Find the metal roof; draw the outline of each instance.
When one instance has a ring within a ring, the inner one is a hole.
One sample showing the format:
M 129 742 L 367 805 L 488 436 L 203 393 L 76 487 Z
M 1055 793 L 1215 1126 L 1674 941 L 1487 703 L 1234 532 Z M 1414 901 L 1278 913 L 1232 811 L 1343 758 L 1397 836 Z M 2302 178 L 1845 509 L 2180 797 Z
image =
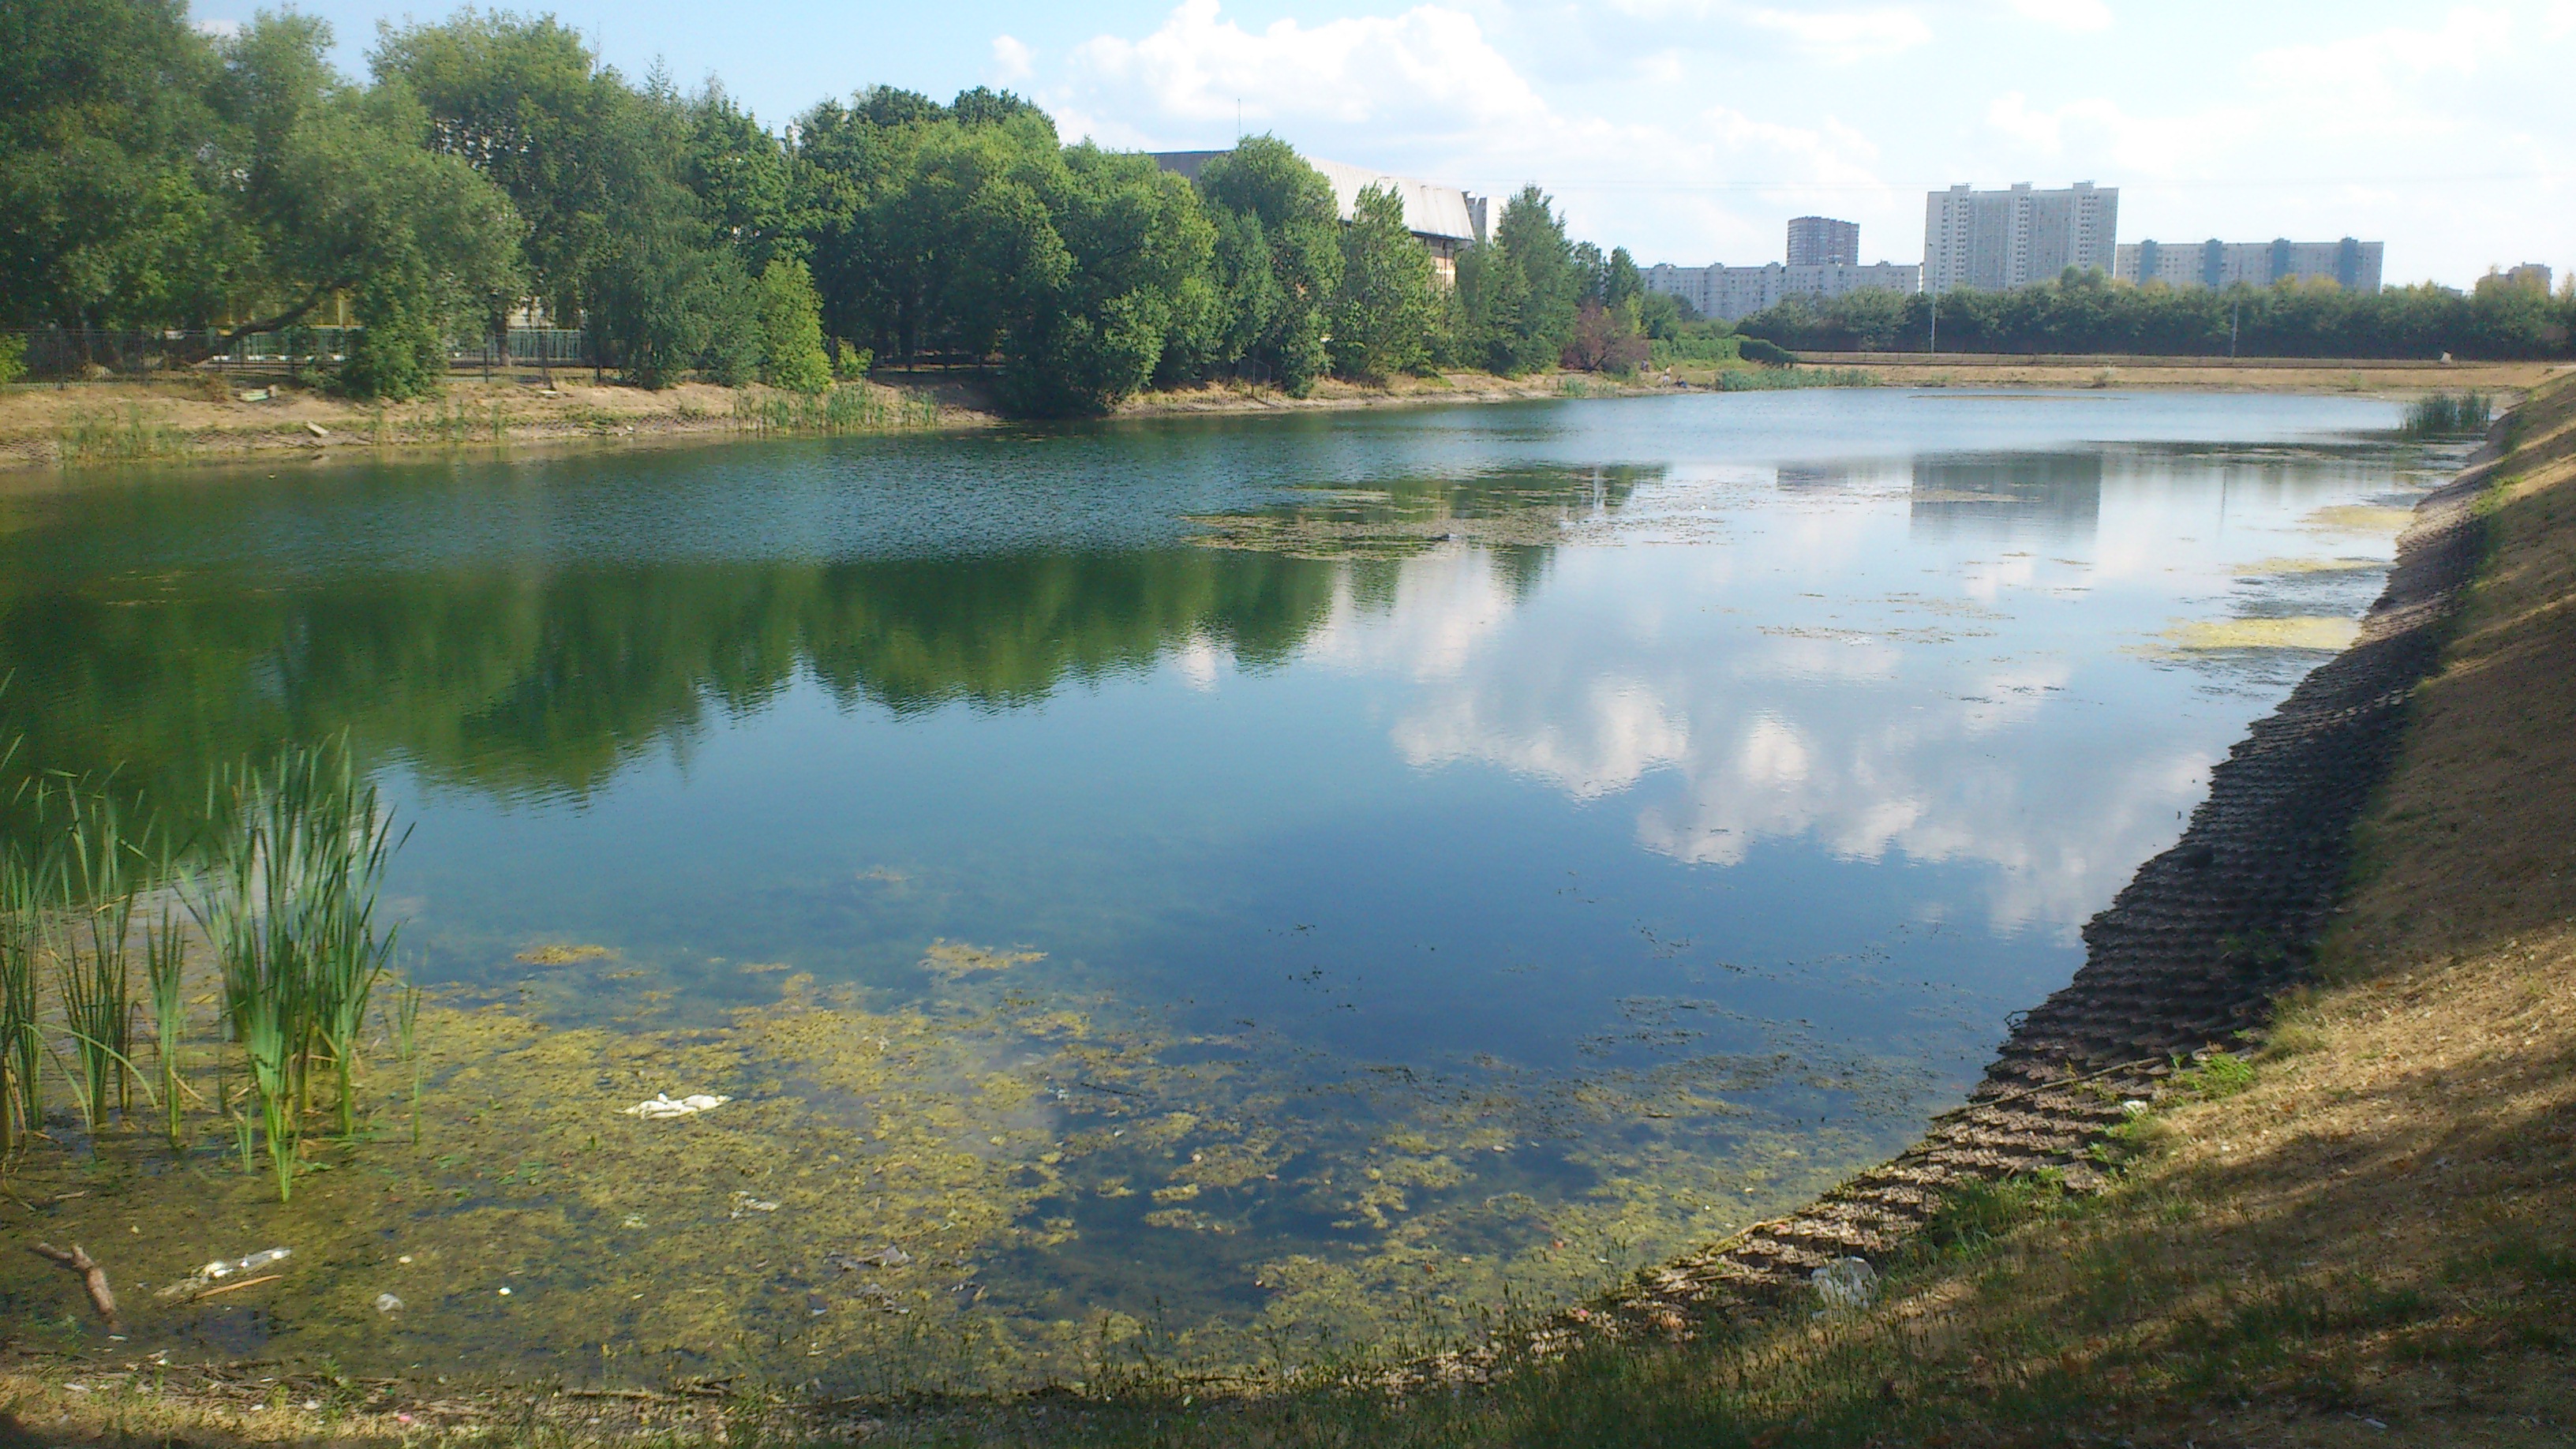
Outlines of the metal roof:
M 1352 219 L 1360 192 L 1374 185 L 1392 189 L 1403 204 L 1406 226 L 1416 235 L 1462 242 L 1483 240 L 1483 198 L 1471 198 L 1459 188 L 1438 185 L 1373 169 L 1306 156 L 1306 161 L 1325 177 L 1334 190 L 1338 214 L 1344 222 Z M 1228 152 L 1211 150 L 1152 153 L 1157 164 L 1195 182 L 1207 161 Z

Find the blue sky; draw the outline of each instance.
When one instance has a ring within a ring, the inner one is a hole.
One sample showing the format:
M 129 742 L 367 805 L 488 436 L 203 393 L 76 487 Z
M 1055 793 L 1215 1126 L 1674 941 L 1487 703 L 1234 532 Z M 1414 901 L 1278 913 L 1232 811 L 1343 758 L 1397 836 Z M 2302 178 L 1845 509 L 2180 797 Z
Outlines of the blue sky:
M 686 86 L 713 74 L 774 126 L 815 100 L 881 82 L 944 96 L 977 83 L 1007 85 L 1048 105 L 1066 132 L 1125 147 L 1212 147 L 1267 128 L 1313 154 L 1500 193 L 1534 180 L 1558 197 L 1577 233 L 1652 261 L 1756 263 L 1780 257 L 1784 219 L 1813 210 L 1860 221 L 1864 260 L 1920 260 L 1924 191 L 1954 182 L 2120 185 L 2120 239 L 2330 240 L 2349 234 L 2387 242 L 2387 279 L 2466 283 L 2498 263 L 2576 264 L 2576 173 L 2563 97 L 2576 66 L 2576 0 L 2512 0 L 2480 5 L 2083 0 L 1591 0 L 1451 0 L 1293 5 L 1252 0 L 1119 0 L 1075 6 L 960 0 L 899 5 L 835 0 L 568 1 L 551 11 L 595 38 L 610 63 L 637 75 L 659 62 Z M 333 21 L 354 70 L 381 19 L 446 12 L 373 0 L 316 0 L 299 8 Z M 253 5 L 199 0 L 200 23 L 246 20 Z

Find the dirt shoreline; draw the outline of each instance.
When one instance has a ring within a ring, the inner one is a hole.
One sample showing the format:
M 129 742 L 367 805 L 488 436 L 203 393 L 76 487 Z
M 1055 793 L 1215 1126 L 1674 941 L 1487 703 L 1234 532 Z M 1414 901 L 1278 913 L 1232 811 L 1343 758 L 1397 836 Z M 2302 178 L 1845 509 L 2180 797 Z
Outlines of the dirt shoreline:
M 481 450 L 508 454 L 781 436 L 760 414 L 792 400 L 761 387 L 737 391 L 694 382 L 656 393 L 567 373 L 453 379 L 440 397 L 378 408 L 261 378 L 206 374 L 150 381 L 0 387 L 0 479 L 46 470 L 188 463 L 318 462 Z M 2482 389 L 2511 398 L 2571 368 L 2557 364 L 2329 364 L 2258 360 L 2235 363 L 2163 358 L 1942 357 L 1928 362 L 1903 354 L 1817 355 L 1812 366 L 1862 369 L 1881 386 L 1945 388 L 2084 388 L 2355 393 L 2408 398 L 2432 390 Z M 1519 379 L 1462 371 L 1369 384 L 1323 379 L 1302 399 L 1271 388 L 1221 384 L 1143 394 L 1111 413 L 1110 422 L 1181 416 L 1262 415 L 1665 395 L 1714 390 L 1715 368 L 1687 363 L 1633 380 L 1550 372 Z M 879 421 L 847 431 L 957 433 L 1007 426 L 982 376 L 964 372 L 881 370 L 864 386 Z

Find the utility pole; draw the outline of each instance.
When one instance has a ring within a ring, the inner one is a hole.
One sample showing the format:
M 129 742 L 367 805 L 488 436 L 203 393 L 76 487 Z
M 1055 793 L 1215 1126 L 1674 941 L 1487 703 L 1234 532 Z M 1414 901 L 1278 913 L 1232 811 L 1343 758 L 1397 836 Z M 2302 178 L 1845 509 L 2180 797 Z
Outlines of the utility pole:
M 1937 316 L 1938 294 L 1936 289 L 1929 294 L 1930 320 L 1929 339 L 1927 343 L 1927 356 L 1937 356 Z

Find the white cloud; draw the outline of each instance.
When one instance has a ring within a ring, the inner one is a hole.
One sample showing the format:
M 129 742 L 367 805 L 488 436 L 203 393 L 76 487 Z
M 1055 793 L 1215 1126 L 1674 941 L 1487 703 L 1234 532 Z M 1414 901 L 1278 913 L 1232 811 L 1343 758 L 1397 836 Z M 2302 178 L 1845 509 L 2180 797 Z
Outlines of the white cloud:
M 2080 33 L 2096 32 L 2111 27 L 2114 18 L 2108 5 L 2101 0 L 2011 0 L 2011 9 L 2023 18 L 2064 31 Z
M 1254 33 L 1222 17 L 1219 0 L 1184 0 L 1157 31 L 1134 41 L 1103 34 L 1075 48 L 1073 81 L 1080 91 L 1122 93 L 1161 119 L 1232 123 L 1239 104 L 1246 124 L 1266 126 L 1289 119 L 1326 119 L 1347 124 L 1377 122 L 1448 127 L 1479 121 L 1499 121 L 1546 109 L 1508 61 L 1486 42 L 1475 19 L 1462 11 L 1426 4 L 1395 15 L 1344 18 L 1309 27 L 1287 19 Z
M 991 83 L 1005 86 L 1022 82 L 1035 73 L 1035 54 L 1030 46 L 1010 35 L 996 36 L 991 45 L 991 61 L 986 75 Z
M 1893 55 L 1930 43 L 1934 36 L 1929 25 L 1913 12 L 1893 7 L 1858 11 L 1813 11 L 1754 8 L 1741 13 L 1745 22 L 1757 29 L 1779 35 L 1814 58 L 1838 64 Z

